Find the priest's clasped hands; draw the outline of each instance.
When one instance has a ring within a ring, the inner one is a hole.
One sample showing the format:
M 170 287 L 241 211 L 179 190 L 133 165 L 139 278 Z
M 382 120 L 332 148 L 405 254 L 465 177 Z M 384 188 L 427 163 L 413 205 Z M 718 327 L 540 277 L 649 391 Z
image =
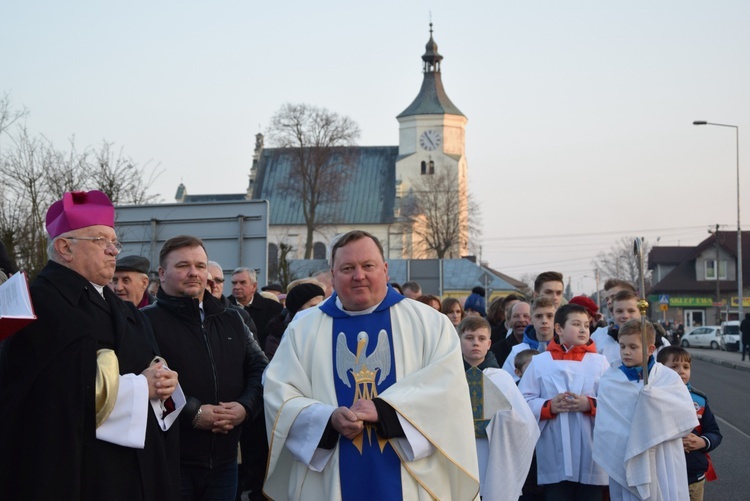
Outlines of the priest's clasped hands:
M 362 432 L 366 423 L 377 423 L 379 418 L 374 403 L 370 400 L 361 399 L 356 402 L 349 408 L 344 406 L 336 408 L 331 415 L 331 423 L 334 429 L 349 440 L 353 439 Z

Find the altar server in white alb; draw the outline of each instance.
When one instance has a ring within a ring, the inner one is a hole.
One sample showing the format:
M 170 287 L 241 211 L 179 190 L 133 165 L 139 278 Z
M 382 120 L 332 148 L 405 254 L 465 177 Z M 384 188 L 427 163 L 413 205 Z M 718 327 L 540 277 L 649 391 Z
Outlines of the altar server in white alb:
M 491 345 L 491 327 L 485 319 L 480 317 L 468 317 L 459 324 L 459 333 L 474 417 L 474 426 L 480 473 L 480 494 L 485 499 L 496 501 L 516 501 L 520 496 L 531 462 L 535 446 L 540 432 L 534 417 L 511 376 L 499 368 L 495 359 L 486 357 Z
M 610 495 L 612 500 L 680 501 L 689 499 L 688 483 L 682 439 L 698 425 L 694 404 L 686 386 L 678 374 L 660 363 L 655 363 L 652 355 L 655 350 L 655 331 L 650 323 L 646 323 L 646 336 L 648 344 L 648 385 L 643 385 L 642 363 L 643 359 L 641 321 L 631 319 L 620 327 L 618 336 L 622 365 L 610 368 L 601 379 L 599 405 L 594 435 L 594 459 L 610 476 Z
M 609 366 L 605 357 L 596 353 L 596 346 L 589 338 L 589 319 L 585 308 L 574 303 L 559 307 L 555 315 L 555 330 L 560 342 L 550 341 L 546 352 L 533 357 L 520 382 L 519 388 L 539 423 L 541 434 L 536 448 L 538 484 L 544 486 L 545 498 L 549 500 L 564 500 L 601 499 L 603 488 L 608 482 L 607 474 L 592 459 L 592 448 L 594 421 L 597 411 L 596 401 L 600 377 L 605 373 Z
M 380 242 L 367 232 L 355 231 L 343 235 L 333 246 L 331 259 L 335 295 L 289 326 L 266 373 L 265 391 L 266 417 L 270 445 L 269 461 L 264 492 L 271 499 L 374 499 L 476 499 L 479 491 L 477 457 L 473 437 L 472 411 L 458 337 L 447 317 L 426 305 L 405 298 L 388 286 L 388 269 Z

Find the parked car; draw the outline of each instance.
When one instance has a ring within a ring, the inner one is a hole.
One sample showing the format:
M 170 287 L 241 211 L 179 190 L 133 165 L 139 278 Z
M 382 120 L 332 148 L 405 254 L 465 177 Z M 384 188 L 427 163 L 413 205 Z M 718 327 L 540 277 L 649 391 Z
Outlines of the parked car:
M 725 343 L 725 349 L 728 351 L 739 351 L 740 347 L 740 321 L 726 321 L 721 323 L 722 332 Z
M 681 345 L 683 348 L 694 347 L 704 347 L 719 350 L 724 344 L 722 331 L 722 327 L 718 326 L 701 326 L 693 329 L 683 336 L 681 341 Z

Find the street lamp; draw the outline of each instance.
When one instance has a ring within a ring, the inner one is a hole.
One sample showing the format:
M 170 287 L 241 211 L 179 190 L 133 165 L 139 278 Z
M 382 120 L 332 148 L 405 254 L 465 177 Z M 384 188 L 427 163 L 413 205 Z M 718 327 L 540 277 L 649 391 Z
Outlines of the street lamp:
M 736 166 L 737 188 L 737 273 L 738 295 L 738 318 L 740 322 L 743 320 L 743 286 L 742 263 L 742 239 L 740 219 L 740 175 L 739 152 L 739 126 L 735 125 L 717 123 L 713 123 L 705 121 L 694 121 L 692 125 L 706 125 L 735 128 L 736 134 Z M 719 269 L 718 255 L 717 258 L 716 272 L 718 276 Z

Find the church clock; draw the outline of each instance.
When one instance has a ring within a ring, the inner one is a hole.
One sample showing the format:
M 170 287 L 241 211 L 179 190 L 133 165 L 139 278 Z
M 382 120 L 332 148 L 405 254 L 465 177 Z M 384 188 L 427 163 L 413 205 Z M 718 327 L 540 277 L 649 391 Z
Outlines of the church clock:
M 428 129 L 421 134 L 419 141 L 420 145 L 424 150 L 429 151 L 433 151 L 440 147 L 442 142 L 442 138 L 440 132 L 436 130 L 432 129 Z

